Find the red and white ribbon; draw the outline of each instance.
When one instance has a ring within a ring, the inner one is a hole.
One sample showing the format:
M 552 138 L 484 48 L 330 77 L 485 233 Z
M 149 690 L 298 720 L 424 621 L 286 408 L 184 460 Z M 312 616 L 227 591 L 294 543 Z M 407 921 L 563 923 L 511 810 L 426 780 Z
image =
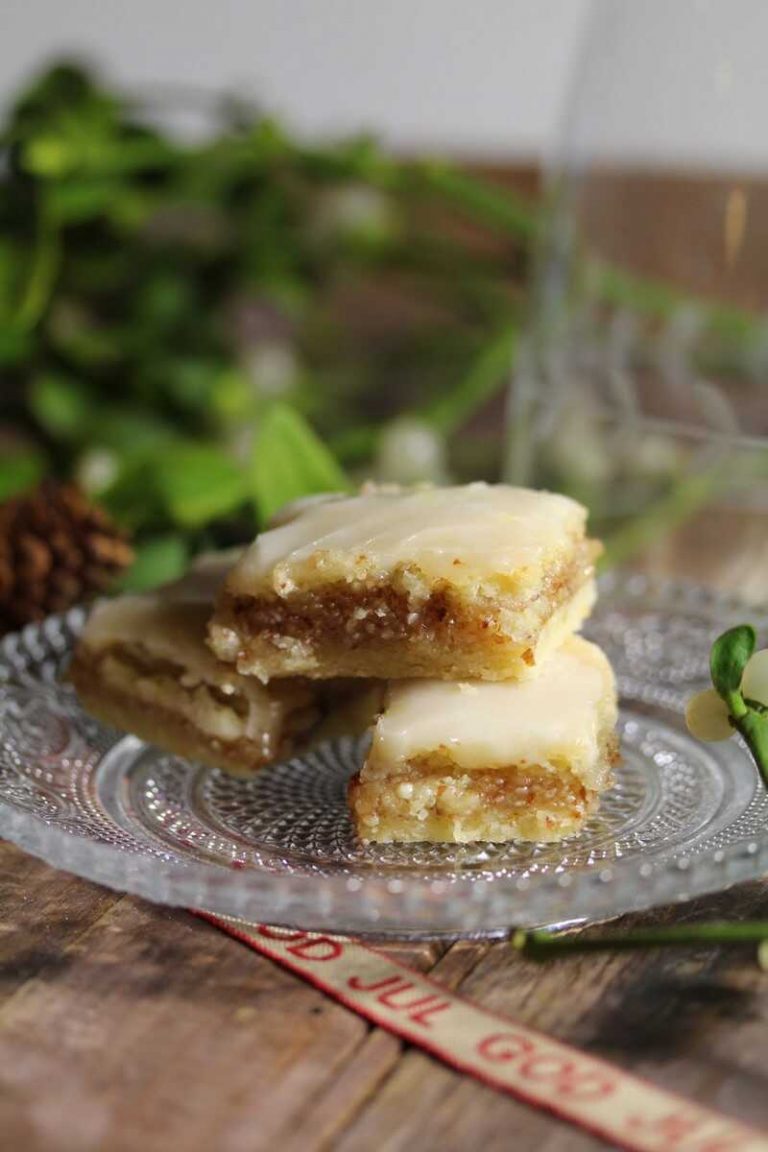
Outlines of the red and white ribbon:
M 768 1138 L 754 1129 L 660 1088 L 617 1067 L 470 1002 L 374 948 L 334 936 L 281 929 L 198 913 L 217 927 L 300 976 L 353 1011 L 424 1050 L 455 1069 L 635 1152 L 768 1152 Z

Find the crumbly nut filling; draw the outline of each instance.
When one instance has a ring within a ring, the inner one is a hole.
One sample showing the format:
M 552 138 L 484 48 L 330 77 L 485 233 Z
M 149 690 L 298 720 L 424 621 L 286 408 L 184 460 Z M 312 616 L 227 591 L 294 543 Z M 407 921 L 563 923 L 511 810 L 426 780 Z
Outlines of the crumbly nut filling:
M 242 691 L 232 683 L 215 684 L 195 676 L 182 665 L 155 656 L 138 645 L 122 644 L 106 649 L 95 656 L 92 676 L 108 690 L 120 693 L 127 699 L 145 703 L 182 718 L 208 737 L 220 744 L 246 743 L 257 746 L 259 756 L 267 759 L 273 757 L 286 736 L 306 730 L 318 719 L 318 712 L 309 693 L 295 692 L 295 699 L 270 699 L 260 685 L 244 685 Z
M 111 653 L 101 659 L 101 671 L 106 685 L 133 695 L 137 700 L 166 709 L 182 716 L 210 737 L 226 743 L 245 739 L 249 725 L 250 709 L 245 697 L 234 691 L 229 697 L 212 685 L 203 683 L 185 684 L 182 669 L 175 673 L 154 669 L 148 672 L 141 672 L 134 662 L 123 653 L 119 654 Z M 274 736 L 270 730 L 260 733 L 260 752 L 267 755 Z
M 513 601 L 459 592 L 442 580 L 426 596 L 414 597 L 394 582 L 373 584 L 336 582 L 282 598 L 239 595 L 224 601 L 215 630 L 227 632 L 230 643 L 236 636 L 238 645 L 251 639 L 280 648 L 290 644 L 352 648 L 372 643 L 413 641 L 462 646 L 470 639 L 491 645 L 510 641 L 524 645 L 534 643 L 537 630 L 591 577 L 591 554 L 579 550 L 577 557 L 547 578 L 541 589 L 528 599 Z M 219 650 L 219 655 L 232 658 L 228 652 Z
M 349 797 L 359 836 L 376 841 L 444 840 L 458 842 L 503 840 L 513 838 L 544 840 L 558 839 L 578 829 L 595 808 L 601 792 L 610 784 L 610 769 L 617 759 L 615 737 L 605 738 L 605 774 L 601 789 L 589 788 L 565 765 L 513 765 L 500 769 L 464 771 L 442 756 L 415 759 L 394 773 L 371 771 L 368 766 L 350 783 Z

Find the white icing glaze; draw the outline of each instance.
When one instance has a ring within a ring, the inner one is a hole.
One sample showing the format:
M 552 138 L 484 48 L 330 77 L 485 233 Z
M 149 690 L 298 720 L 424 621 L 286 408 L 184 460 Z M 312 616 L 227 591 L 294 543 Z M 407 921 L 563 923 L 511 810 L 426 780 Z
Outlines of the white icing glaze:
M 265 694 L 263 687 L 239 676 L 234 669 L 219 662 L 205 643 L 206 627 L 216 594 L 225 576 L 242 552 L 238 550 L 202 555 L 192 566 L 187 574 L 173 583 L 140 595 L 125 595 L 98 603 L 92 611 L 83 634 L 84 647 L 93 652 L 119 644 L 141 645 L 153 658 L 170 661 L 184 667 L 190 687 L 195 679 L 208 681 L 221 688 L 242 691 L 245 684 L 250 695 Z
M 390 685 L 387 705 L 376 725 L 370 763 L 380 770 L 394 769 L 412 759 L 443 750 L 458 767 L 468 770 L 503 768 L 512 765 L 566 763 L 588 784 L 603 772 L 600 739 L 607 725 L 615 724 L 616 708 L 613 674 L 607 658 L 597 647 L 579 637 L 570 637 L 545 663 L 536 677 L 518 682 L 486 682 L 456 683 L 432 680 L 395 682 Z
M 122 596 L 110 601 L 103 601 L 93 609 L 83 636 L 84 645 L 92 652 L 118 645 L 139 645 L 158 660 L 167 660 L 185 668 L 189 673 L 218 683 L 223 672 L 223 680 L 235 683 L 239 678 L 235 672 L 220 664 L 206 646 L 205 631 L 212 604 L 165 602 L 155 596 Z
M 199 555 L 185 574 L 175 581 L 144 595 L 160 603 L 192 603 L 211 607 L 217 594 L 227 575 L 243 555 L 243 547 L 237 546 L 228 549 Z
M 160 706 L 189 721 L 208 736 L 223 741 L 245 739 L 259 744 L 262 755 L 271 756 L 276 753 L 287 710 L 312 704 L 312 696 L 304 682 L 286 681 L 270 687 L 253 678 L 239 675 L 233 667 L 218 661 L 206 644 L 206 628 L 216 594 L 227 572 L 242 552 L 238 549 L 201 556 L 182 579 L 144 595 L 128 595 L 100 602 L 89 617 L 82 639 L 83 650 L 95 656 L 107 652 L 100 666 L 104 685 L 120 691 L 137 705 Z M 136 648 L 148 662 L 147 671 L 140 671 L 125 657 Z M 232 701 L 232 708 L 209 692 L 212 687 Z M 181 675 L 164 667 L 166 661 L 181 669 Z M 235 695 L 244 709 L 234 708 Z
M 282 526 L 294 520 L 300 515 L 304 514 L 308 508 L 333 500 L 345 499 L 345 493 L 328 492 L 309 495 L 289 502 L 278 509 L 269 520 L 267 525 L 268 529 L 274 529 Z
M 540 581 L 543 568 L 570 552 L 585 530 L 586 510 L 566 496 L 514 487 L 476 483 L 459 487 L 373 490 L 354 497 L 310 503 L 288 522 L 260 535 L 234 570 L 226 584 L 234 592 L 270 587 L 280 594 L 288 594 L 298 586 L 338 579 L 367 579 L 388 574 L 399 568 L 414 568 L 428 580 L 447 579 L 456 584 L 471 585 L 492 578 L 512 578 L 521 585 Z

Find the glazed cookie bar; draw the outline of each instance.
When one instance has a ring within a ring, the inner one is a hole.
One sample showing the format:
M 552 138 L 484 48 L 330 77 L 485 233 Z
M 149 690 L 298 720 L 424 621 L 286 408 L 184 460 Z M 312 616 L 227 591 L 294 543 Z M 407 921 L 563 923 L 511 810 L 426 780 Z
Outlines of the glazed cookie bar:
M 165 749 L 236 774 L 249 773 L 275 757 L 289 753 L 321 719 L 322 707 L 316 691 L 308 681 L 284 681 L 268 687 L 251 678 L 241 677 L 232 667 L 218 662 L 205 643 L 206 627 L 218 585 L 236 557 L 229 553 L 201 559 L 182 580 L 151 594 L 119 597 L 96 606 L 89 617 L 68 674 L 86 708 L 100 720 L 133 733 Z
M 577 832 L 597 806 L 600 795 L 609 785 L 617 753 L 615 730 L 617 707 L 613 671 L 601 650 L 579 637 L 570 637 L 548 660 L 537 677 L 509 683 L 414 681 L 390 685 L 382 713 L 374 729 L 372 747 L 363 768 L 349 785 L 349 802 L 357 832 L 363 840 L 452 842 L 525 840 L 554 841 Z
M 218 657 L 265 681 L 286 676 L 469 679 L 500 680 L 522 677 L 582 623 L 595 600 L 593 565 L 598 546 L 585 538 L 585 508 L 565 496 L 507 486 L 476 483 L 461 487 L 403 489 L 389 487 L 309 504 L 287 522 L 260 535 L 231 572 L 220 595 L 210 629 L 210 643 Z

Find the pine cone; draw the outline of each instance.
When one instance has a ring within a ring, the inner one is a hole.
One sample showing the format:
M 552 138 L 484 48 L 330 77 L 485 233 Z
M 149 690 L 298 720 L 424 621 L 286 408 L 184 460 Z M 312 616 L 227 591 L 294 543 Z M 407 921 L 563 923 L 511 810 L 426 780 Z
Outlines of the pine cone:
M 45 481 L 38 489 L 0 505 L 0 633 L 18 628 L 31 621 L 40 619 L 52 612 L 60 612 L 108 588 L 116 576 L 132 562 L 133 552 L 125 536 L 101 509 L 91 504 L 77 488 Z

